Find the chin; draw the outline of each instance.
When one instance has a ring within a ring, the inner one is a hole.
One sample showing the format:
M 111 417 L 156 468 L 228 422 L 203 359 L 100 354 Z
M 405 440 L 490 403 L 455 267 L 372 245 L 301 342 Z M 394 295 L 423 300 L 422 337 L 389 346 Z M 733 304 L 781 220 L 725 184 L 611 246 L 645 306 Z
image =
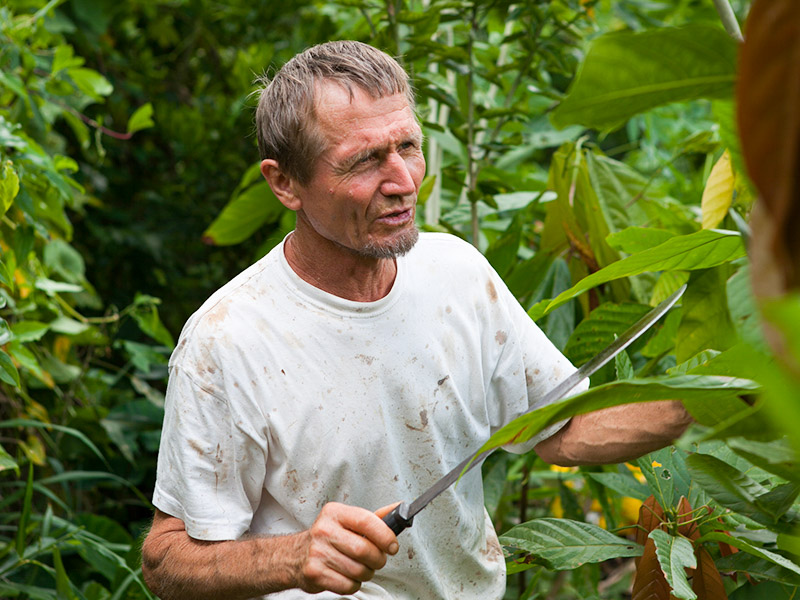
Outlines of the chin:
M 362 256 L 373 258 L 384 259 L 393 258 L 404 255 L 411 250 L 418 240 L 419 235 L 419 231 L 415 224 L 411 228 L 399 234 L 392 239 L 379 242 L 369 241 L 359 252 Z

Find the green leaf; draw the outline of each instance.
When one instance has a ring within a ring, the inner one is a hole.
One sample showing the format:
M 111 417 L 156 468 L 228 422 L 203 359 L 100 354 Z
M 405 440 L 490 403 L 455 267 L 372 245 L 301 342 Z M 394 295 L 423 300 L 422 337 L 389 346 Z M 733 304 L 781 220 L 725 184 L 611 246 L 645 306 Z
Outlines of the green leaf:
M 66 241 L 59 239 L 55 239 L 46 245 L 43 252 L 44 263 L 51 272 L 56 274 L 66 281 L 73 284 L 80 284 L 85 278 L 85 263 L 81 254 Z
M 83 287 L 70 283 L 55 281 L 45 277 L 41 277 L 36 280 L 35 288 L 41 290 L 52 296 L 58 293 L 77 293 L 83 291 Z
M 105 96 L 110 95 L 113 91 L 113 85 L 102 75 L 95 70 L 81 67 L 67 68 L 66 72 L 79 90 L 94 100 L 99 101 Z
M 57 600 L 73 600 L 77 597 L 72 592 L 71 583 L 64 567 L 60 552 L 57 546 L 54 546 L 52 551 L 55 570 L 56 588 L 57 594 L 56 596 Z
M 600 562 L 614 558 L 640 556 L 643 550 L 639 544 L 613 534 L 595 525 L 566 519 L 541 518 L 514 527 L 500 537 L 501 544 L 529 553 L 537 562 L 555 570 L 567 570 L 574 569 L 584 564 Z
M 789 481 L 800 481 L 800 465 L 798 461 L 798 453 L 786 437 L 766 442 L 757 441 L 740 437 L 733 437 L 727 440 L 728 445 L 739 455 L 760 468 L 780 476 Z
M 13 289 L 13 281 L 11 275 L 8 270 L 8 267 L 0 260 L 0 283 L 5 285 L 12 289 Z M 0 308 L 3 308 L 5 305 L 5 300 L 3 297 L 0 301 Z
M 481 447 L 481 451 L 499 447 L 507 444 L 520 443 L 528 440 L 547 426 L 572 416 L 614 406 L 636 402 L 681 399 L 691 413 L 693 403 L 712 403 L 725 398 L 737 397 L 742 393 L 755 391 L 759 388 L 754 382 L 736 378 L 686 375 L 679 377 L 660 377 L 612 382 L 589 390 L 556 403 L 536 409 L 512 421 L 497 432 Z
M 552 121 L 558 128 L 577 123 L 596 129 L 607 130 L 617 128 L 634 115 L 668 103 L 702 98 L 727 99 L 732 95 L 736 71 L 737 44 L 721 28 L 704 25 L 692 25 L 679 28 L 662 28 L 636 33 L 625 32 L 602 35 L 591 42 L 584 61 L 566 97 L 552 114 Z
M 728 305 L 732 321 L 741 340 L 751 348 L 755 348 L 762 352 L 768 351 L 763 331 L 760 313 L 753 292 L 751 280 L 750 266 L 748 264 L 741 267 L 727 282 L 727 289 Z
M 153 127 L 155 123 L 152 118 L 153 114 L 153 108 L 152 103 L 148 102 L 137 109 L 129 119 L 127 126 L 127 132 L 131 134 L 147 128 Z
M 157 307 L 158 300 L 148 296 L 137 294 L 131 315 L 142 331 L 153 339 L 170 348 L 174 348 L 174 341 L 170 333 L 163 324 L 160 319 Z
M 56 47 L 51 70 L 51 74 L 54 76 L 65 69 L 82 66 L 85 62 L 83 58 L 74 56 L 74 51 L 71 45 L 62 44 Z
M 16 473 L 18 478 L 20 472 L 19 465 L 9 453 L 0 445 L 0 472 L 10 469 L 13 469 Z
M 11 206 L 19 191 L 20 187 L 19 177 L 13 167 L 13 164 L 9 159 L 3 163 L 2 170 L 0 170 L 0 218 L 4 215 Z
M 606 239 L 611 247 L 626 253 L 631 254 L 641 252 L 665 242 L 675 236 L 675 232 L 662 229 L 646 227 L 636 227 L 632 226 L 611 234 Z
M 759 523 L 781 531 L 789 531 L 792 526 L 781 522 L 781 513 L 772 503 L 763 501 L 761 497 L 768 493 L 768 489 L 734 467 L 710 455 L 697 453 L 687 457 L 687 463 L 693 478 L 709 495 L 722 505 Z
M 11 420 L 0 421 L 0 429 L 5 428 L 30 427 L 48 430 L 52 429 L 72 436 L 76 438 L 86 445 L 103 463 L 107 464 L 105 458 L 94 443 L 84 434 L 76 429 L 61 425 L 46 423 L 29 419 L 9 419 Z
M 774 562 L 747 552 L 738 552 L 717 559 L 715 563 L 721 572 L 740 572 L 760 578 L 800 587 L 800 575 L 783 566 L 779 565 Z M 768 596 L 771 600 L 773 596 Z
M 19 374 L 16 367 L 8 354 L 2 349 L 0 349 L 0 380 L 8 384 L 16 387 L 20 386 Z
M 22 511 L 17 528 L 16 537 L 16 550 L 18 555 L 22 556 L 26 547 L 26 542 L 28 522 L 30 518 L 33 492 L 33 462 L 28 462 L 28 469 L 27 480 L 22 505 Z
M 623 496 L 637 499 L 643 501 L 652 494 L 648 487 L 637 480 L 630 474 L 626 475 L 611 472 L 605 473 L 586 472 L 585 475 Z
M 691 274 L 686 292 L 682 298 L 683 308 L 682 317 L 678 330 L 676 344 L 676 360 L 681 363 L 704 350 L 711 349 L 721 351 L 727 350 L 737 342 L 737 335 L 729 313 L 726 289 L 727 268 L 720 267 L 695 271 Z
M 49 328 L 48 324 L 35 321 L 19 321 L 11 326 L 11 330 L 14 334 L 14 338 L 21 343 L 26 343 L 39 340 L 47 332 Z
M 634 367 L 626 351 L 623 351 L 615 356 L 615 364 L 616 378 L 619 380 L 630 379 L 635 376 Z
M 580 366 L 592 358 L 614 341 L 617 336 L 649 311 L 650 307 L 632 303 L 625 303 L 621 304 L 606 302 L 594 309 L 587 318 L 580 322 L 572 333 L 567 344 L 564 349 L 565 356 L 576 366 Z
M 686 573 L 687 568 L 696 568 L 697 563 L 691 542 L 686 538 L 671 535 L 660 529 L 655 529 L 648 535 L 655 543 L 657 557 L 662 570 L 671 588 L 674 596 L 686 600 L 695 600 L 698 596 L 691 590 Z
M 248 188 L 231 200 L 203 234 L 203 240 L 207 243 L 221 246 L 238 244 L 249 237 L 264 224 L 276 222 L 286 209 L 275 196 L 266 182 L 262 181 Z
M 646 480 L 651 492 L 662 507 L 673 507 L 681 496 L 687 497 L 692 504 L 691 491 L 691 479 L 685 463 L 685 452 L 671 447 L 666 447 L 638 458 L 635 462 Z
M 617 279 L 651 271 L 670 270 L 689 270 L 706 269 L 726 263 L 746 255 L 739 232 L 716 230 L 702 230 L 691 234 L 674 237 L 657 246 L 620 260 L 582 279 L 573 287 L 551 300 L 545 300 L 533 306 L 528 312 L 533 319 L 537 320 L 565 302 L 598 285 Z
M 800 566 L 794 562 L 778 554 L 757 546 L 750 542 L 742 538 L 729 535 L 718 531 L 714 531 L 701 536 L 695 543 L 700 544 L 707 542 L 719 542 L 726 543 L 744 552 L 763 559 L 778 565 L 790 571 L 795 574 L 800 575 Z
M 87 331 L 90 327 L 90 325 L 62 315 L 49 323 L 49 326 L 52 331 L 66 335 L 77 335 Z

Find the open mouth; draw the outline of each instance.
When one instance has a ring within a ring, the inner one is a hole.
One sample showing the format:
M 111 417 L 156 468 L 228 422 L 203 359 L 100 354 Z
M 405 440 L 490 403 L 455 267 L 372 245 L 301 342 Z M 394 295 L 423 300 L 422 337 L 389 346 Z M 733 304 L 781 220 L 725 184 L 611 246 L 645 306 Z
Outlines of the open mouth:
M 390 225 L 401 225 L 406 223 L 412 219 L 412 209 L 408 208 L 403 210 L 388 213 L 378 218 L 379 222 Z

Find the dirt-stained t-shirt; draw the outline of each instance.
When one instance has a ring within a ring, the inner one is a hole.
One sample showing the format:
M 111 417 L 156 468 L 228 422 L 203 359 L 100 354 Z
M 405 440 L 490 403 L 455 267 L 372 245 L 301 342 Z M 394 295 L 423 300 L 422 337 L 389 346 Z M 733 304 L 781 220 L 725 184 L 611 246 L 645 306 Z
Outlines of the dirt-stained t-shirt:
M 405 256 L 397 258 L 397 277 L 389 294 L 376 302 L 353 302 L 327 293 L 298 278 L 286 261 L 282 244 L 219 290 L 188 321 L 170 361 L 170 373 L 154 503 L 160 510 L 184 521 L 189 535 L 201 540 L 235 540 L 246 534 L 288 534 L 309 528 L 326 502 L 337 501 L 373 510 L 393 502 L 413 500 L 479 446 L 495 431 L 531 406 L 574 369 L 531 320 L 483 256 L 470 245 L 451 235 L 429 233 Z M 480 470 L 473 470 L 416 516 L 414 526 L 399 535 L 400 551 L 352 598 L 489 600 L 502 598 L 505 587 L 505 567 L 501 548 L 484 507 Z M 278 600 L 313 598 L 298 589 L 267 596 Z M 525 445 L 527 449 L 554 431 L 553 427 Z M 340 598 L 337 594 L 321 593 L 315 599 Z

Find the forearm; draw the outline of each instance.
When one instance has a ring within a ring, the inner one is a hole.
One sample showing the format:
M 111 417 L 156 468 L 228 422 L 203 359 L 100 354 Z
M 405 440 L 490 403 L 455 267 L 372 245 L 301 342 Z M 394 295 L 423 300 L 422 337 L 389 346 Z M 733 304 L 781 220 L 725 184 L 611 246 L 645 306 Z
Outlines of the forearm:
M 668 445 L 682 434 L 692 420 L 679 401 L 660 401 L 618 406 L 574 417 L 562 430 L 536 446 L 537 453 L 547 462 L 564 466 L 601 464 L 611 464 L 628 461 Z
M 254 538 L 237 541 L 207 542 L 193 539 L 184 531 L 174 531 L 156 542 L 146 543 L 143 548 L 143 572 L 149 587 L 163 600 L 226 598 L 232 600 L 245 599 L 291 588 L 297 587 L 296 574 L 300 569 L 301 534 L 277 537 Z
M 373 513 L 364 509 L 335 503 L 325 505 L 309 530 L 287 536 L 261 537 L 235 541 L 209 542 L 190 538 L 182 520 L 157 511 L 150 531 L 142 547 L 143 571 L 146 583 L 163 600 L 245 599 L 297 587 L 310 594 L 326 590 L 345 595 L 354 593 L 386 563 L 387 554 L 395 555 L 398 550 L 397 538 L 381 519 L 394 505 L 384 507 Z

